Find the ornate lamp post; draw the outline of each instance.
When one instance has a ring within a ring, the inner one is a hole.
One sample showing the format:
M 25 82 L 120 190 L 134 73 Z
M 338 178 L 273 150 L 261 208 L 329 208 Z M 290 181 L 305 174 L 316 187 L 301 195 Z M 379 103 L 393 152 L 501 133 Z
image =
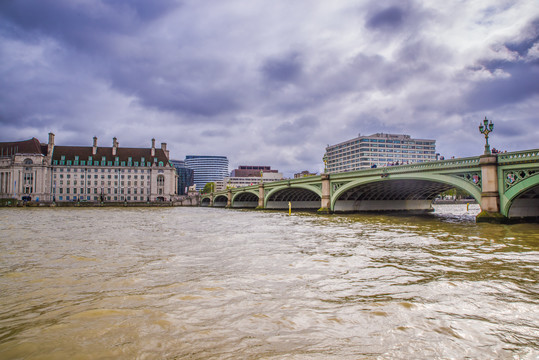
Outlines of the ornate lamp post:
M 328 159 L 326 153 L 323 157 L 323 159 L 322 159 L 324 163 L 324 173 L 327 173 L 327 165 Z
M 491 154 L 490 147 L 488 140 L 489 132 L 490 134 L 493 130 L 494 125 L 493 124 L 491 120 L 489 124 L 489 122 L 490 121 L 485 117 L 482 124 L 479 125 L 479 129 L 480 133 L 484 134 L 486 143 L 485 145 L 485 149 L 484 154 L 487 155 Z

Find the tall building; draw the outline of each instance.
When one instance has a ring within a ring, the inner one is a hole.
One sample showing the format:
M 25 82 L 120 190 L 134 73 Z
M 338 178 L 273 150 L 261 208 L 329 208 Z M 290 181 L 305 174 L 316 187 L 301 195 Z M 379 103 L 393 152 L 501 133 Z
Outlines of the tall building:
M 155 139 L 152 139 L 152 148 L 124 148 L 119 146 L 119 142 L 114 137 L 112 147 L 99 147 L 95 136 L 92 146 L 62 146 L 54 144 L 54 134 L 50 133 L 48 144 L 40 144 L 37 139 L 11 143 L 0 143 L 0 197 L 20 199 L 31 197 L 32 200 L 40 200 L 61 202 L 72 201 L 114 201 L 129 202 L 168 201 L 176 195 L 176 171 L 169 161 L 169 154 L 165 143 L 161 143 L 161 148 L 155 148 Z
M 171 160 L 172 165 L 176 168 L 177 173 L 178 177 L 178 195 L 188 195 L 188 188 L 194 184 L 194 171 L 186 167 L 185 161 L 181 160 Z
M 194 171 L 194 182 L 197 190 L 202 190 L 207 182 L 214 182 L 221 181 L 229 174 L 228 167 L 229 163 L 226 156 L 214 156 L 192 155 L 187 155 L 185 159 L 185 166 Z
M 421 139 L 412 139 L 409 135 L 376 133 L 368 136 L 362 136 L 334 145 L 326 147 L 326 151 L 325 158 L 327 159 L 326 170 L 329 173 L 335 173 L 359 170 L 373 167 L 374 166 L 384 166 L 392 164 L 408 164 L 421 162 L 432 161 L 436 159 L 435 140 Z

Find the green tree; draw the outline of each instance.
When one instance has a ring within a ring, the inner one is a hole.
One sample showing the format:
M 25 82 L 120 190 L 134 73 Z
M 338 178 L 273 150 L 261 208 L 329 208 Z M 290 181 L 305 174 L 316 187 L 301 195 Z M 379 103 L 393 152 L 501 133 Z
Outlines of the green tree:
M 215 183 L 213 182 L 208 182 L 210 183 L 206 183 L 202 191 L 202 193 L 210 193 L 215 191 Z

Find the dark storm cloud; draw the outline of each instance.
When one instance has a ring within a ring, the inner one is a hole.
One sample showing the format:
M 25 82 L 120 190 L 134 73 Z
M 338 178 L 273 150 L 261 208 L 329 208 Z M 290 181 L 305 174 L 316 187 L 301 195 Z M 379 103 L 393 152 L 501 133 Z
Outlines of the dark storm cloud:
M 271 143 L 282 146 L 283 145 L 293 146 L 295 145 L 302 144 L 316 132 L 320 124 L 319 119 L 311 115 L 307 115 L 288 121 L 286 121 L 273 128 L 273 129 L 267 136 Z
M 406 15 L 406 11 L 402 8 L 398 6 L 392 6 L 376 12 L 372 14 L 367 20 L 366 24 L 368 28 L 375 29 L 394 29 L 400 27 L 403 23 L 404 19 Z
M 535 95 L 539 95 L 539 63 L 527 63 L 523 61 L 518 61 L 504 64 L 496 69 L 503 70 L 506 76 L 499 78 L 489 79 L 476 83 L 467 97 L 469 106 L 472 110 L 478 110 L 491 109 L 518 102 L 528 99 Z
M 266 59 L 261 67 L 261 71 L 266 81 L 279 82 L 293 82 L 298 79 L 301 73 L 302 69 L 301 59 L 299 54 L 295 53 L 276 58 Z
M 139 29 L 142 24 L 149 22 L 161 16 L 174 6 L 174 1 L 147 2 L 143 0 L 132 1 L 128 0 L 102 1 L 98 0 L 86 3 L 67 0 L 43 0 L 37 1 L 25 0 L 7 1 L 0 2 L 0 16 L 6 21 L 11 23 L 20 29 L 16 34 L 23 34 L 35 36 L 47 35 L 65 42 L 76 48 L 102 48 L 108 44 L 108 37 L 117 34 L 128 34 Z
M 490 109 L 524 101 L 533 97 L 539 95 L 539 53 L 533 57 L 527 57 L 535 46 L 539 51 L 539 20 L 534 20 L 528 28 L 528 36 L 520 41 L 510 41 L 500 46 L 501 49 L 505 49 L 516 52 L 519 56 L 513 59 L 508 59 L 505 57 L 480 61 L 476 68 L 480 70 L 485 69 L 495 76 L 475 83 L 467 97 L 468 101 L 469 107 L 475 110 Z
M 136 96 L 142 105 L 166 111 L 175 112 L 188 115 L 210 117 L 227 114 L 240 108 L 241 90 L 232 82 L 215 81 L 218 79 L 227 77 L 228 71 L 226 65 L 214 60 L 185 59 L 177 64 L 162 63 L 159 59 L 141 57 L 137 60 L 126 61 L 122 67 L 106 67 L 102 76 L 110 80 L 112 86 L 122 92 Z
M 499 134 L 503 134 L 504 137 L 516 137 L 521 136 L 527 134 L 530 130 L 528 129 L 527 122 L 516 122 L 511 119 L 503 119 L 508 121 L 502 122 L 497 122 L 495 125 L 495 131 Z M 533 122 L 535 119 L 528 119 Z
M 233 83 L 215 84 L 216 79 L 227 73 L 220 61 L 182 56 L 176 63 L 171 62 L 167 49 L 176 52 L 181 43 L 173 44 L 165 42 L 160 44 L 146 43 L 147 47 L 140 46 L 146 42 L 143 37 L 136 39 L 146 25 L 164 15 L 176 6 L 178 2 L 166 1 L 151 3 L 144 1 L 125 1 L 76 3 L 68 1 L 42 1 L 35 3 L 27 1 L 10 1 L 0 4 L 0 14 L 16 28 L 18 33 L 32 34 L 32 39 L 49 37 L 67 45 L 65 56 L 82 58 L 85 68 L 83 77 L 87 74 L 99 77 L 108 82 L 110 86 L 129 96 L 135 96 L 141 105 L 156 109 L 190 115 L 210 117 L 231 112 L 239 108 L 238 97 Z M 65 83 L 66 91 L 70 83 Z M 74 86 L 73 91 L 77 92 L 78 88 Z M 54 90 L 49 96 L 54 96 Z M 163 48 L 156 48 L 159 44 Z

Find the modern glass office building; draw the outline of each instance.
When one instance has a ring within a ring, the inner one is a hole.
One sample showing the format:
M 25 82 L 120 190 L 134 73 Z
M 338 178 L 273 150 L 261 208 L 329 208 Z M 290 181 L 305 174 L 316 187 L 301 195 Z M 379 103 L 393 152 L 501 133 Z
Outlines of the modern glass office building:
M 212 182 L 221 181 L 228 176 L 229 172 L 228 168 L 229 162 L 226 156 L 214 156 L 192 155 L 187 155 L 185 159 L 185 167 L 194 171 L 194 182 L 197 190 L 202 190 L 207 182 Z
M 175 168 L 178 176 L 178 195 L 188 195 L 188 188 L 194 184 L 194 171 L 186 167 L 185 161 L 181 160 L 169 160 Z
M 376 133 L 368 136 L 362 136 L 334 145 L 326 147 L 327 173 L 335 173 L 359 170 L 377 166 L 377 167 L 395 164 L 408 164 L 421 162 L 432 161 L 436 159 L 435 140 L 423 139 L 412 139 L 409 135 Z

